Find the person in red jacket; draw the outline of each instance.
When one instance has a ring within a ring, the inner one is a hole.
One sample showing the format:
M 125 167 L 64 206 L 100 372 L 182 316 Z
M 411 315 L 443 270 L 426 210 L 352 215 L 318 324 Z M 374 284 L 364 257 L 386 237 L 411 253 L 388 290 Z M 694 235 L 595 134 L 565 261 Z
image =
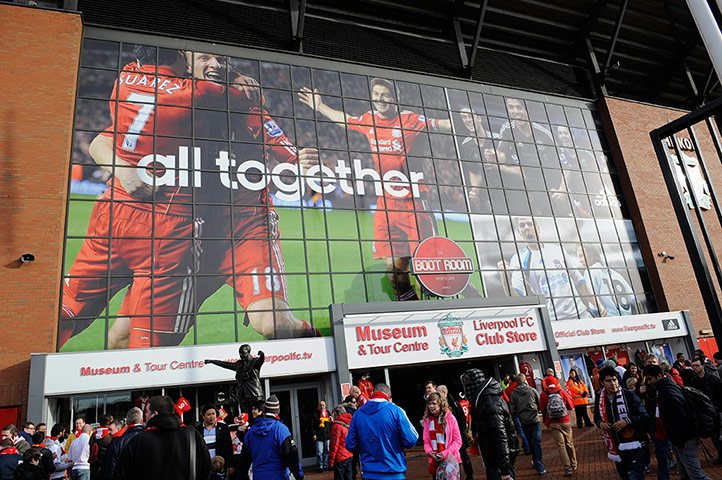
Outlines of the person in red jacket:
M 345 444 L 346 437 L 352 417 L 351 413 L 346 413 L 345 408 L 341 405 L 337 405 L 331 414 L 334 419 L 331 427 L 329 452 L 328 457 L 328 465 L 334 469 L 334 480 L 350 480 L 353 478 L 352 473 L 352 460 L 353 454 L 346 449 Z
M 561 389 L 559 382 L 556 378 L 548 376 L 544 380 L 544 392 L 541 394 L 539 407 L 543 415 L 545 423 L 552 432 L 553 439 L 557 445 L 559 452 L 565 471 L 565 476 L 571 476 L 573 471 L 577 469 L 577 462 L 569 413 L 568 410 L 574 410 L 574 405 L 571 396 L 566 391 Z M 561 399 L 561 404 L 559 401 L 559 396 Z

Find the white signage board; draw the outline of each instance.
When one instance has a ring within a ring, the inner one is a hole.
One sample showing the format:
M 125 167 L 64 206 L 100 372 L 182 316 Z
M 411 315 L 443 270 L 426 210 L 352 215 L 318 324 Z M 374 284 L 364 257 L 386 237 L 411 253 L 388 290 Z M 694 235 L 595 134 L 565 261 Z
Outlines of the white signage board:
M 638 315 L 559 321 L 551 322 L 558 349 L 563 349 L 598 346 L 686 336 L 688 333 L 682 312 L 668 312 L 666 313 L 642 314 Z
M 235 381 L 235 375 L 233 371 L 204 363 L 205 359 L 235 361 L 239 359 L 238 350 L 240 343 L 173 347 L 47 354 L 44 383 L 45 395 L 166 387 L 170 386 Z M 329 372 L 336 369 L 333 341 L 331 337 L 278 340 L 263 342 L 250 342 L 253 356 L 260 350 L 264 351 L 265 361 L 261 371 L 262 378 Z
M 349 314 L 344 316 L 343 323 L 348 362 L 350 369 L 428 362 L 444 361 L 546 350 L 541 323 L 540 305 L 530 307 L 504 307 L 422 311 L 395 313 Z

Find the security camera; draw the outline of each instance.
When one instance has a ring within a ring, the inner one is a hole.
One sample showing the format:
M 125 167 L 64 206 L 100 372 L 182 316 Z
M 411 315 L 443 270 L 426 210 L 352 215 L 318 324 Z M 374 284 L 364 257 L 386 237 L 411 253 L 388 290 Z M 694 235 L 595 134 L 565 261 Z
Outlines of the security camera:
M 666 257 L 667 255 L 666 251 L 662 251 L 658 253 L 658 256 L 661 257 Z
M 33 254 L 27 253 L 22 255 L 21 255 L 19 259 L 21 263 L 30 263 L 34 261 L 35 260 L 35 256 Z

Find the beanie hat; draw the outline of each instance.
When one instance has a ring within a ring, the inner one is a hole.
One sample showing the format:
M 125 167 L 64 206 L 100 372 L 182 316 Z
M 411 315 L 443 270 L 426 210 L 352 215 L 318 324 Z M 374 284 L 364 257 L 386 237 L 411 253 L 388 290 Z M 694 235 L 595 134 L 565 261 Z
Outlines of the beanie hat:
M 266 413 L 270 413 L 277 416 L 280 412 L 280 404 L 278 398 L 274 395 L 270 395 L 265 402 L 263 411 Z
M 549 376 L 551 377 L 546 377 L 543 381 L 545 389 L 546 389 L 552 386 L 556 386 L 559 387 L 560 385 L 558 380 L 554 377 Z
M 485 380 L 485 376 L 482 370 L 473 368 L 468 370 L 462 375 L 461 379 L 465 394 L 467 398 L 474 398 L 481 389 Z

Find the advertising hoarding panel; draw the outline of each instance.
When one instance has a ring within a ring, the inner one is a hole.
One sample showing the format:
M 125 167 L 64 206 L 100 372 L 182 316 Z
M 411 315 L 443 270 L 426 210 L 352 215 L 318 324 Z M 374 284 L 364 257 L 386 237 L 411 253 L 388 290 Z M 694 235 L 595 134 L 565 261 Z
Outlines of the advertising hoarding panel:
M 682 312 L 666 312 L 660 313 L 606 318 L 602 321 L 591 319 L 572 320 L 553 322 L 552 327 L 557 344 L 559 349 L 600 346 L 679 337 L 683 337 L 689 334 Z
M 158 46 L 136 44 L 131 33 L 123 42 L 86 38 L 79 81 L 66 242 L 65 276 L 58 348 L 61 352 L 271 340 L 330 335 L 328 304 L 415 300 L 426 293 L 411 277 L 410 258 L 418 243 L 436 235 L 456 241 L 465 253 L 463 271 L 472 270 L 461 296 L 545 295 L 551 319 L 629 315 L 654 309 L 637 240 L 624 206 L 596 112 L 589 103 L 474 85 L 448 87 L 445 80 L 351 66 L 288 56 L 269 58 L 267 53 L 200 44 L 178 50 L 173 40 L 158 38 Z
M 502 355 L 546 350 L 541 323 L 540 307 L 505 307 L 501 308 L 484 308 L 373 314 L 357 314 L 344 316 L 343 325 L 348 363 L 348 367 L 352 369 L 444 361 Z
M 209 345 L 95 352 L 91 355 L 80 353 L 45 354 L 44 392 L 45 396 L 88 392 L 132 390 L 222 382 L 234 382 L 234 372 L 204 363 L 205 358 L 235 362 L 239 357 L 237 344 Z M 264 352 L 265 358 L 262 370 L 262 378 L 270 378 L 331 372 L 336 369 L 332 337 L 306 339 L 302 342 L 291 340 L 280 340 L 272 342 L 250 342 L 251 352 L 255 356 L 260 349 Z

